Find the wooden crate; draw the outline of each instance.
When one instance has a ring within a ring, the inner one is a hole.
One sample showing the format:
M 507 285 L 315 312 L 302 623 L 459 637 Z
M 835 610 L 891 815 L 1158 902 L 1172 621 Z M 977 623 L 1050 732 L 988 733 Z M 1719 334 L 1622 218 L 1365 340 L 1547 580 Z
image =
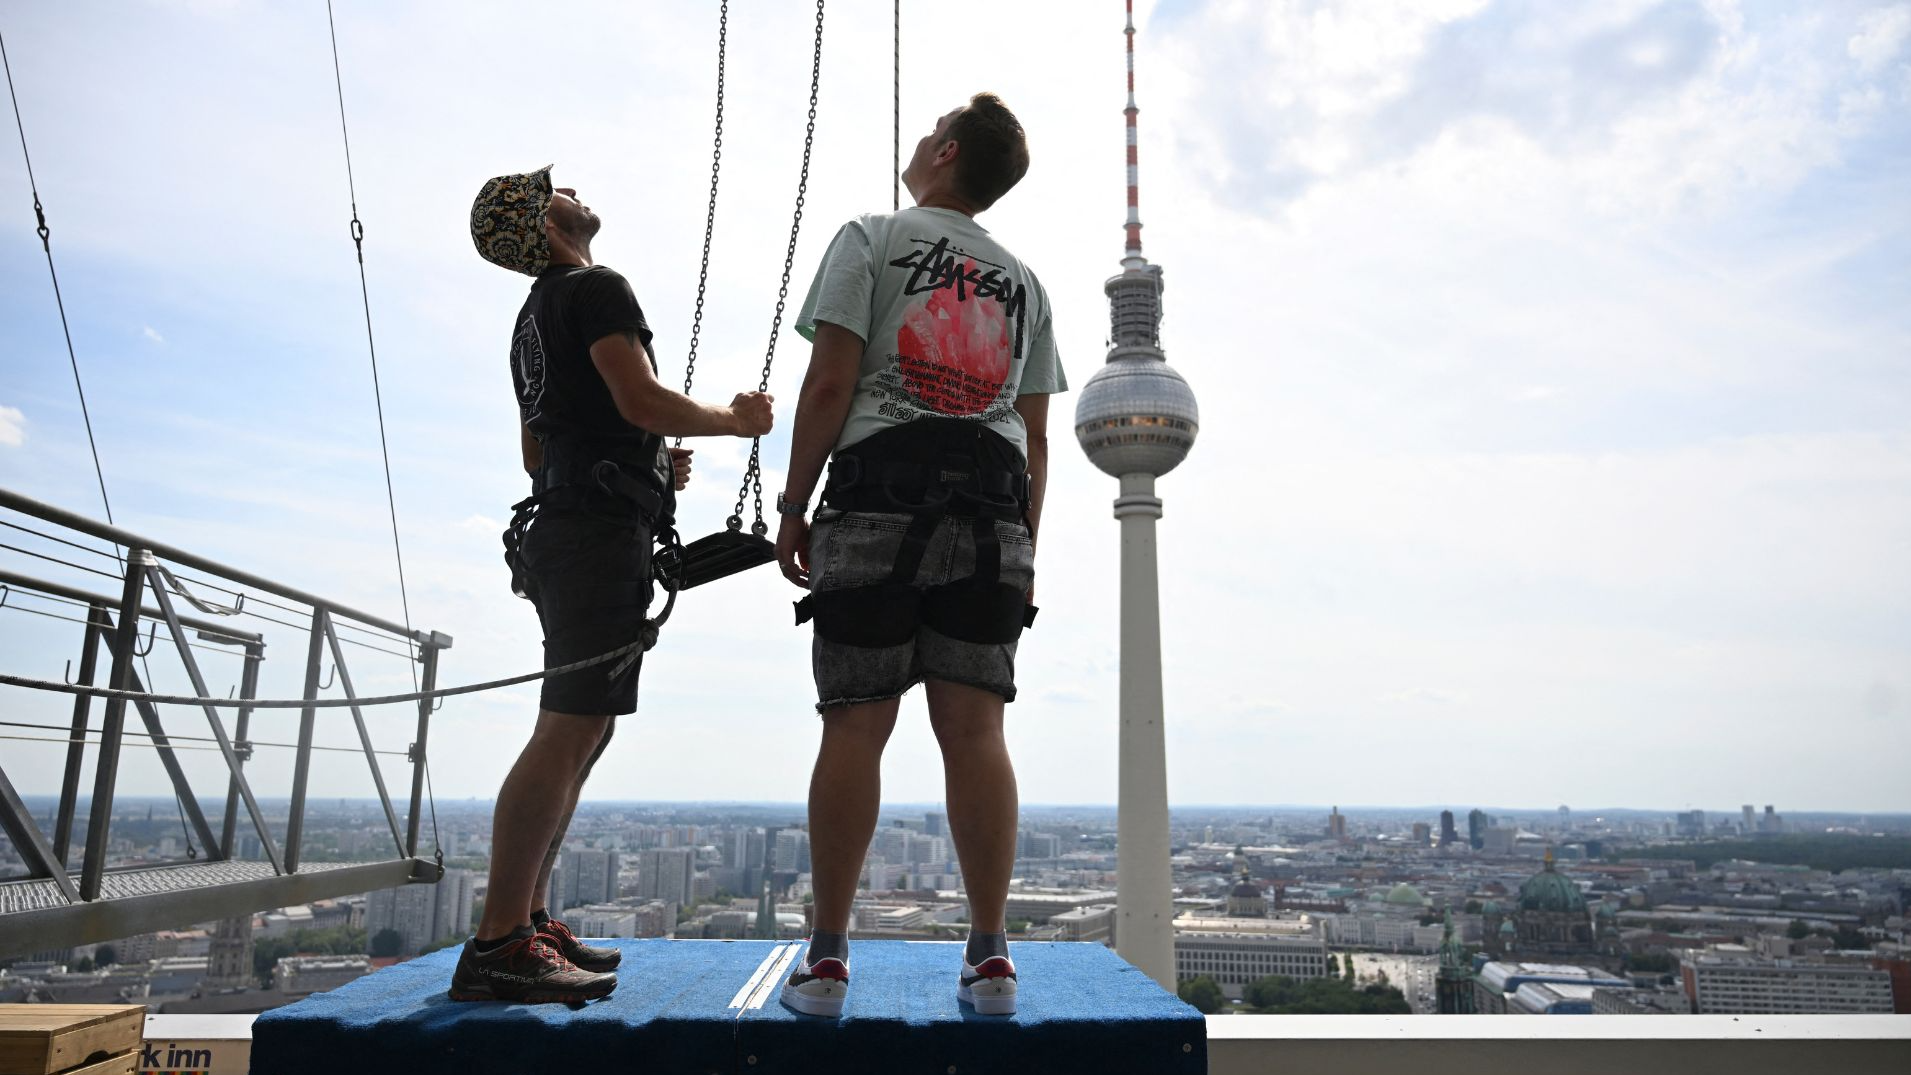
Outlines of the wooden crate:
M 69 1004 L 29 1004 L 25 1005 L 0 1005 L 0 1075 L 119 1075 L 134 1072 L 143 1035 L 145 1007 L 137 1005 Z

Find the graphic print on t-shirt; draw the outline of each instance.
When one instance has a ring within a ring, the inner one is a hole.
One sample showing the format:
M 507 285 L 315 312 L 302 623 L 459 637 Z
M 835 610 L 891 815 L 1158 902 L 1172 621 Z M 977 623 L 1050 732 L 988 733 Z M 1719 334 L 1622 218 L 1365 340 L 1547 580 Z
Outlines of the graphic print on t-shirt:
M 1017 390 L 1007 381 L 1014 364 L 1022 357 L 1026 287 L 1010 278 L 1005 267 L 951 249 L 947 237 L 936 240 L 910 239 L 919 248 L 889 262 L 889 266 L 910 271 L 903 293 L 906 306 L 896 338 L 899 383 L 885 383 L 893 399 L 899 395 L 906 403 L 941 415 L 995 419 L 1012 405 Z
M 534 414 L 543 392 L 545 376 L 545 356 L 542 341 L 534 315 L 526 314 L 512 340 L 511 358 L 516 377 L 522 419 L 527 420 Z

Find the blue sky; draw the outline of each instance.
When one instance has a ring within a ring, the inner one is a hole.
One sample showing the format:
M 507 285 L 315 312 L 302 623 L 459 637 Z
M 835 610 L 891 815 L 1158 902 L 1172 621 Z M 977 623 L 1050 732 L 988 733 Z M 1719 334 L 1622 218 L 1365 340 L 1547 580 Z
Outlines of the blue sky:
M 1138 67 L 1145 249 L 1167 272 L 1165 347 L 1201 398 L 1204 430 L 1190 461 L 1164 480 L 1161 545 L 1171 797 L 1176 801 L 1605 803 L 1903 810 L 1911 699 L 1911 279 L 1911 4 L 1450 4 L 1143 3 Z M 4 27 L 116 517 L 127 527 L 395 617 L 398 610 L 323 6 L 198 1 L 17 7 Z M 715 17 L 700 4 L 558 4 L 536 25 L 514 4 L 344 4 L 336 9 L 413 620 L 457 636 L 444 678 L 463 683 L 536 663 L 535 617 L 505 590 L 495 533 L 521 489 L 504 352 L 525 282 L 478 261 L 463 230 L 470 197 L 486 176 L 550 162 L 606 219 L 597 254 L 631 278 L 655 325 L 665 373 L 682 370 L 707 174 Z M 1099 365 L 1122 222 L 1120 4 L 1030 4 L 1014 35 L 905 4 L 905 147 L 969 89 L 998 89 L 1030 128 L 1035 163 L 1027 182 L 982 220 L 1043 275 L 1075 385 Z M 645 673 L 643 710 L 621 733 L 592 791 L 616 798 L 799 799 L 813 742 L 805 636 L 787 627 L 788 586 L 766 571 L 690 595 Z M 1025 639 L 1012 731 L 1027 802 L 1111 801 L 1115 786 L 1115 489 L 1060 435 L 1041 563 L 1042 626 Z M 804 4 L 734 13 L 723 192 L 698 388 L 712 398 L 752 385 L 767 335 L 795 177 L 808 68 Z M 18 156 L 0 161 L 0 485 L 95 514 L 97 494 Z M 816 158 L 795 276 L 798 293 L 838 221 L 889 203 L 889 4 L 831 3 Z M 450 701 L 435 724 L 434 776 L 441 795 L 490 795 L 529 725 L 532 691 Z M 8 670 L 54 676 L 77 650 L 77 627 L 3 613 L 0 644 Z M 926 726 L 909 720 L 890 749 L 890 798 L 934 799 L 941 781 Z M 745 446 L 708 441 L 687 513 L 702 530 L 726 515 Z M 55 748 L 6 741 L 8 771 L 29 793 L 50 791 Z M 296 693 L 301 638 L 271 627 L 268 691 Z M 408 687 L 403 663 L 370 653 L 352 668 L 362 691 Z M 806 349 L 786 330 L 772 388 L 793 404 Z M 322 794 L 361 794 L 369 782 L 350 757 L 317 770 Z M 61 700 L 8 692 L 10 719 L 65 718 Z M 403 749 L 408 716 L 376 717 L 379 744 Z M 149 793 L 164 780 L 141 754 L 125 786 Z M 161 687 L 185 687 L 174 661 L 154 661 Z

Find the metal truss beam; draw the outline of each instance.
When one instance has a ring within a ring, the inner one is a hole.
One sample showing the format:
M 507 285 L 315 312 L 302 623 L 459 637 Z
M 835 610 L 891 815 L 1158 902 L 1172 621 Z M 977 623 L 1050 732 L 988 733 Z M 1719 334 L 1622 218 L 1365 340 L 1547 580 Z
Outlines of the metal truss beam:
M 0 956 L 43 952 L 217 920 L 412 883 L 431 883 L 437 879 L 437 865 L 422 859 L 399 859 L 370 863 L 310 863 L 298 874 L 274 874 L 270 865 L 262 862 L 216 862 L 108 872 L 104 876 L 99 900 L 67 904 L 47 880 L 0 882 Z

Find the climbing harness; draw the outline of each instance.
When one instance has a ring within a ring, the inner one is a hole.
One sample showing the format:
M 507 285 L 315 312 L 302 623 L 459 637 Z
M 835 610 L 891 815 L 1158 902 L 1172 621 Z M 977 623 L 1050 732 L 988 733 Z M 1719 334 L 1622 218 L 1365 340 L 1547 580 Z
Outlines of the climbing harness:
M 889 576 L 867 585 L 811 593 L 796 604 L 796 625 L 815 619 L 817 633 L 826 640 L 859 647 L 886 647 L 907 641 L 921 622 L 956 640 L 982 644 L 1013 643 L 1037 615 L 1022 589 L 1001 580 L 1001 550 L 995 524 L 1001 520 L 1028 526 L 1031 481 L 1009 442 L 989 428 L 962 419 L 925 417 L 874 435 L 838 453 L 830 466 L 822 502 L 836 511 L 910 515 L 910 520 Z M 932 536 L 945 517 L 970 518 L 975 545 L 975 571 L 968 577 L 923 590 L 913 585 Z

